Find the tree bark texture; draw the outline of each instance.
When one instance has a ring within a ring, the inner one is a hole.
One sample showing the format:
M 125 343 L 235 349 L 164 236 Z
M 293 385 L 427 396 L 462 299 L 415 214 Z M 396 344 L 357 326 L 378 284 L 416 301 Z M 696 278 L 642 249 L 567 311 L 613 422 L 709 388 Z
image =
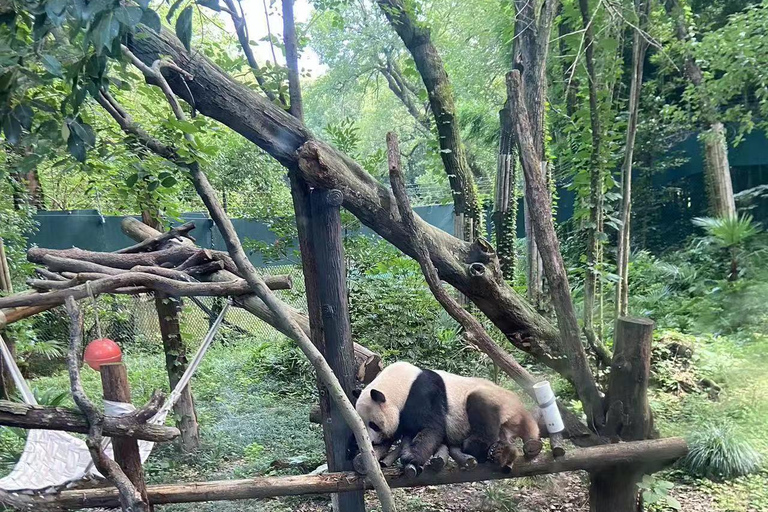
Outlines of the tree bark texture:
M 636 137 L 643 76 L 645 55 L 648 47 L 648 42 L 640 31 L 646 27 L 650 8 L 651 0 L 635 0 L 635 8 L 639 16 L 638 29 L 633 31 L 632 73 L 630 86 L 627 129 L 624 155 L 621 174 L 622 199 L 621 210 L 621 227 L 618 235 L 617 256 L 617 263 L 619 279 L 616 286 L 616 316 L 626 316 L 628 309 L 628 271 L 631 235 L 632 176 L 634 149 Z
M 582 402 L 590 424 L 594 428 L 600 428 L 604 421 L 602 401 L 584 351 L 565 267 L 551 214 L 552 206 L 548 187 L 540 168 L 541 161 L 537 157 L 532 134 L 536 132 L 531 127 L 525 103 L 521 75 L 518 70 L 514 70 L 507 75 L 507 90 L 511 107 L 517 112 L 514 121 L 515 135 L 526 180 L 526 193 L 539 249 L 550 290 L 563 342 L 566 347 L 567 359 L 572 369 L 572 378 L 578 394 Z
M 702 86 L 704 79 L 704 74 L 691 52 L 687 51 L 683 67 L 683 73 L 699 92 L 700 114 L 705 126 L 705 130 L 702 136 L 704 143 L 705 168 L 707 179 L 711 214 L 718 217 L 736 216 L 735 200 L 733 196 L 732 183 L 724 128 L 718 111 Z M 689 29 L 690 24 L 680 0 L 665 0 L 664 4 L 667 14 L 674 18 L 676 25 L 676 36 L 682 43 L 688 43 L 691 36 Z
M 496 248 L 502 273 L 508 281 L 513 281 L 516 264 L 516 222 L 518 207 L 516 186 L 517 182 L 516 159 L 510 114 L 503 111 L 499 112 L 500 122 L 500 136 L 495 187 L 493 220 L 494 224 Z
M 185 346 L 183 342 L 179 325 L 179 299 L 171 297 L 161 293 L 155 293 L 155 300 L 165 356 L 166 369 L 169 379 L 170 389 L 174 389 L 186 370 L 188 365 Z M 200 446 L 199 429 L 191 385 L 187 385 L 182 391 L 179 398 L 174 406 L 174 411 L 177 426 L 181 433 L 181 445 L 183 452 L 195 452 Z
M 703 134 L 709 196 L 712 215 L 723 218 L 733 217 L 737 216 L 728 156 L 728 151 L 725 133 L 725 128 L 722 122 L 716 121 L 710 125 L 710 129 Z
M 602 433 L 617 440 L 628 441 L 639 441 L 653 437 L 653 420 L 647 396 L 650 371 L 652 335 L 654 323 L 647 319 L 622 317 L 617 320 L 614 353 L 606 399 L 607 409 L 607 420 Z M 623 464 L 615 468 L 592 472 L 590 488 L 590 511 L 595 512 L 633 512 L 641 510 L 636 483 L 649 468 L 635 465 Z
M 463 216 L 464 224 L 464 240 L 473 241 L 482 222 L 480 207 L 473 176 L 466 155 L 466 151 L 462 141 L 455 103 L 450 81 L 441 58 L 431 39 L 430 31 L 412 18 L 401 0 L 376 0 L 395 31 L 400 37 L 413 58 L 427 91 L 439 138 L 440 154 L 453 194 L 454 212 L 457 217 Z
M 28 429 L 57 430 L 88 434 L 89 426 L 87 419 L 81 412 L 65 408 L 30 405 L 10 401 L 0 400 L 0 425 Z M 179 429 L 173 427 L 141 423 L 131 416 L 105 417 L 102 427 L 105 435 L 112 437 L 127 437 L 156 442 L 166 442 L 171 441 L 180 435 Z
M 133 438 L 113 438 L 112 443 L 114 454 L 114 459 L 142 497 L 144 504 L 148 502 L 145 478 L 137 440 Z M 115 402 L 126 403 L 131 403 L 131 397 L 126 368 L 123 363 L 109 363 L 100 365 L 100 370 L 104 399 Z
M 515 66 L 522 68 L 522 82 L 525 86 L 524 101 L 528 111 L 536 157 L 540 163 L 540 170 L 545 176 L 547 168 L 544 147 L 545 125 L 545 104 L 547 91 L 546 68 L 551 29 L 559 0 L 545 0 L 540 7 L 540 14 L 537 15 L 537 3 L 526 0 L 515 0 L 515 44 L 513 56 Z M 529 204 L 526 196 L 524 196 L 525 221 L 526 225 L 528 299 L 535 308 L 542 309 L 544 296 L 544 273 L 535 231 L 533 228 Z M 511 111 L 512 116 L 516 116 L 517 112 Z
M 350 401 L 354 402 L 353 394 L 356 371 L 350 324 L 340 209 L 343 198 L 338 190 L 327 191 L 316 189 L 310 194 L 312 236 L 316 262 L 318 294 L 324 341 L 320 349 Z M 340 408 L 328 399 L 328 410 L 321 406 L 327 460 L 329 471 L 344 471 L 353 469 L 347 449 L 352 432 L 345 422 Z M 365 512 L 363 492 L 337 494 L 333 499 L 336 512 Z M 327 401 L 328 394 L 326 390 L 323 394 Z
M 399 223 L 399 215 L 392 194 L 352 160 L 327 145 L 314 140 L 304 125 L 248 88 L 237 83 L 198 52 L 188 54 L 177 39 L 164 30 L 161 34 L 140 30 L 142 37 L 129 42 L 133 52 L 145 62 L 154 62 L 160 54 L 167 55 L 178 65 L 192 74 L 193 79 L 186 81 L 177 74 L 167 70 L 168 80 L 174 91 L 183 98 L 194 102 L 199 112 L 222 122 L 261 147 L 286 166 L 297 163 L 302 174 L 310 185 L 328 189 L 340 189 L 344 195 L 344 207 L 369 227 L 409 255 L 415 255 L 415 249 Z M 504 282 L 496 259 L 479 250 L 478 245 L 465 243 L 429 225 L 417 217 L 417 221 L 425 231 L 431 257 L 442 278 L 469 297 L 488 316 L 516 347 L 530 353 L 540 361 L 566 376 L 571 375 L 571 366 L 560 356 L 564 354 L 557 329 L 547 320 L 538 314 Z M 469 264 L 486 261 L 488 269 L 482 276 L 469 275 Z
M 580 470 L 593 471 L 618 465 L 655 465 L 670 464 L 687 453 L 687 444 L 683 438 L 669 438 L 659 440 L 612 444 L 582 449 L 571 449 L 561 457 L 555 458 L 550 454 L 542 454 L 531 461 L 521 460 L 515 462 L 510 473 L 490 464 L 479 465 L 473 470 L 450 469 L 435 473 L 426 471 L 415 477 L 406 477 L 400 469 L 386 469 L 385 474 L 391 487 L 402 488 L 515 478 Z M 160 504 L 253 499 L 293 495 L 320 494 L 358 490 L 371 487 L 365 477 L 352 472 L 280 477 L 259 477 L 240 480 L 216 481 L 150 486 L 148 492 L 151 504 Z M 62 491 L 59 495 L 32 498 L 30 502 L 38 507 L 46 503 L 55 504 L 64 509 L 97 508 L 109 508 L 117 505 L 116 491 L 108 489 Z
M 603 179 L 602 136 L 600 118 L 600 108 L 598 98 L 598 82 L 594 59 L 594 39 L 593 14 L 589 9 L 589 0 L 579 0 L 579 4 L 584 32 L 583 36 L 585 51 L 585 60 L 588 78 L 588 89 L 592 145 L 590 159 L 590 188 L 589 223 L 587 231 L 587 264 L 584 287 L 583 323 L 586 336 L 591 339 L 593 345 L 600 343 L 596 338 L 594 324 L 594 313 L 596 297 L 597 282 L 600 277 L 599 260 L 601 242 L 600 238 L 603 231 Z

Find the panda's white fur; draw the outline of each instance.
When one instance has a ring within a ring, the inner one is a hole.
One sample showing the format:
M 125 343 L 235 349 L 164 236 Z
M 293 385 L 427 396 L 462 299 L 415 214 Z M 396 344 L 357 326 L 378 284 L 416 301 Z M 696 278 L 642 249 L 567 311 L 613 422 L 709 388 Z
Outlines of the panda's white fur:
M 485 379 L 460 376 L 442 371 L 434 371 L 444 382 L 447 401 L 447 411 L 445 422 L 447 443 L 454 446 L 460 446 L 470 436 L 470 423 L 467 411 L 467 400 L 470 394 L 479 395 L 489 403 L 498 408 L 500 421 L 498 437 L 502 440 L 511 442 L 517 437 L 521 437 L 525 440 L 539 437 L 539 430 L 536 422 L 515 393 L 500 387 Z M 361 393 L 356 403 L 357 412 L 365 422 L 373 443 L 378 444 L 392 439 L 398 430 L 400 415 L 411 392 L 413 384 L 422 372 L 420 368 L 406 362 L 396 362 L 386 367 Z M 372 398 L 372 393 L 380 392 L 387 398 L 383 404 Z M 375 425 L 378 429 L 371 428 L 371 424 Z
M 391 439 L 395 434 L 399 425 L 399 418 L 400 412 L 404 407 L 412 385 L 422 370 L 407 362 L 397 362 L 388 366 L 367 386 L 363 389 L 356 402 L 356 410 L 364 421 L 373 444 L 379 444 Z M 373 399 L 371 395 L 372 390 L 382 391 L 386 397 L 385 404 L 380 404 Z M 372 429 L 371 423 L 379 426 L 378 430 Z

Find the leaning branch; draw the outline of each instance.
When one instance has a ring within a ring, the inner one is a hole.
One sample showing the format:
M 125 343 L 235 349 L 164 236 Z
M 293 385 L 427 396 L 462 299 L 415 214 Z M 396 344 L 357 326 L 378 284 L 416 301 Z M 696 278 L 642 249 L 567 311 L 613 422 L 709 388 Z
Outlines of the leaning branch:
M 28 429 L 57 430 L 87 434 L 89 430 L 89 425 L 86 417 L 78 411 L 59 407 L 51 407 L 32 405 L 0 400 L 0 425 Z M 131 415 L 116 417 L 104 417 L 102 428 L 104 434 L 110 437 L 128 437 L 155 442 L 168 442 L 178 437 L 180 433 L 176 427 L 148 424 L 138 421 Z
M 65 299 L 70 296 L 77 300 L 87 298 L 90 294 L 97 295 L 110 292 L 118 289 L 138 286 L 165 293 L 174 296 L 239 296 L 249 292 L 249 287 L 245 280 L 240 279 L 236 281 L 215 283 L 189 283 L 178 281 L 164 277 L 140 272 L 128 272 L 123 274 L 101 278 L 71 288 L 36 294 L 22 294 L 0 298 L 0 308 L 9 308 L 23 306 L 36 306 L 58 304 L 64 303 Z
M 507 91 L 511 107 L 516 113 L 513 123 L 516 141 L 525 177 L 525 193 L 545 272 L 569 364 L 572 369 L 571 375 L 579 397 L 582 401 L 592 428 L 596 430 L 603 426 L 605 415 L 601 399 L 581 341 L 578 323 L 560 247 L 551 213 L 552 209 L 551 200 L 545 179 L 541 172 L 541 164 L 532 135 L 535 131 L 532 127 L 525 101 L 520 70 L 513 70 L 507 76 Z
M 170 72 L 166 78 L 176 94 L 195 103 L 196 109 L 202 114 L 224 123 L 266 151 L 286 167 L 298 166 L 309 185 L 326 189 L 340 189 L 344 196 L 344 207 L 369 227 L 408 255 L 413 256 L 416 250 L 400 224 L 395 201 L 390 191 L 356 163 L 328 145 L 315 140 L 305 125 L 249 88 L 232 79 L 200 52 L 187 52 L 179 41 L 168 30 L 157 33 L 139 27 L 141 36 L 128 41 L 130 48 L 143 62 L 151 64 L 162 55 L 166 55 L 192 75 L 192 81 Z M 565 358 L 559 332 L 551 322 L 537 313 L 527 302 L 508 285 L 500 271 L 496 272 L 497 258 L 477 244 L 465 243 L 443 231 L 430 226 L 417 216 L 417 221 L 427 233 L 430 256 L 442 278 L 472 300 L 478 307 L 504 334 L 514 346 L 530 354 L 538 361 L 570 379 L 571 369 Z M 476 262 L 486 263 L 489 271 L 482 276 L 471 275 L 468 271 L 469 265 Z
M 258 274 L 244 251 L 231 221 L 221 206 L 214 190 L 198 163 L 194 161 L 186 165 L 191 175 L 194 186 L 222 235 L 230 255 L 252 291 L 274 314 L 277 321 L 297 343 L 315 369 L 318 377 L 327 389 L 333 401 L 339 409 L 343 418 L 354 434 L 364 458 L 370 479 L 385 512 L 394 512 L 396 508 L 392 495 L 375 457 L 372 445 L 366 427 L 349 400 L 334 373 L 318 349 L 295 321 L 286 305 L 276 297 Z M 177 118 L 182 122 L 186 119 L 179 102 L 162 73 L 157 61 L 150 67 L 145 65 L 124 46 L 123 53 L 144 73 L 146 78 L 155 82 L 164 94 Z M 166 66 L 178 69 L 175 64 L 169 62 Z
M 66 307 L 70 320 L 70 341 L 67 361 L 69 372 L 71 393 L 76 404 L 85 415 L 90 426 L 86 443 L 96 468 L 101 474 L 118 489 L 118 501 L 123 510 L 128 511 L 140 512 L 149 510 L 148 504 L 144 502 L 141 495 L 116 462 L 108 457 L 102 449 L 102 432 L 104 417 L 89 399 L 83 389 L 80 377 L 80 360 L 82 337 L 82 318 L 80 310 L 74 298 L 70 296 L 66 300 Z
M 480 221 L 480 209 L 473 176 L 467 160 L 464 146 L 462 141 L 454 98 L 447 72 L 440 56 L 431 39 L 430 31 L 412 18 L 401 0 L 376 0 L 382 11 L 411 54 L 428 93 L 431 108 L 436 124 L 441 157 L 453 193 L 454 207 L 456 215 L 465 215 L 474 221 L 475 225 L 468 234 L 471 242 Z
M 224 0 L 235 27 L 237 36 L 247 61 L 253 72 L 255 78 L 259 86 L 270 101 L 277 102 L 285 108 L 285 101 L 281 94 L 279 98 L 269 86 L 264 79 L 264 72 L 258 64 L 252 49 L 246 21 L 239 0 L 238 1 L 239 10 L 235 5 L 235 0 Z
M 182 237 L 186 237 L 193 241 L 195 240 L 187 234 L 195 228 L 195 223 L 191 221 L 181 225 L 170 229 L 169 231 L 151 239 L 146 240 L 129 247 L 114 252 L 120 254 L 132 253 L 150 251 L 155 249 L 164 243 L 170 240 Z
M 387 136 L 387 153 L 391 185 L 403 223 L 419 249 L 416 259 L 432 293 L 445 310 L 463 327 L 468 341 L 487 355 L 529 395 L 536 400 L 532 387 L 538 380 L 497 344 L 490 336 L 480 322 L 456 301 L 446 290 L 441 283 L 437 270 L 429 257 L 429 253 L 424 242 L 424 235 L 416 223 L 413 211 L 406 191 L 400 163 L 400 155 L 396 134 L 389 132 Z M 591 437 L 593 443 L 601 442 L 594 436 L 590 436 L 589 432 L 575 415 L 561 404 L 558 404 L 562 412 L 568 435 L 576 442 L 584 441 L 585 437 Z M 477 265 L 469 270 L 483 274 L 486 268 L 482 265 Z

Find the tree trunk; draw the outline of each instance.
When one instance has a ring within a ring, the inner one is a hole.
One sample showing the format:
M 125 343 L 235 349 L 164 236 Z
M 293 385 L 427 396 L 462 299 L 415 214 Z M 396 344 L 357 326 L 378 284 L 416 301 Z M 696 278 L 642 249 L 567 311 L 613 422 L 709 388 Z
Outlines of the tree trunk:
M 603 181 L 602 136 L 600 118 L 600 110 L 598 100 L 598 85 L 594 59 L 594 41 L 593 16 L 589 9 L 589 0 L 579 0 L 579 4 L 584 32 L 585 59 L 588 77 L 588 83 L 592 148 L 590 158 L 590 213 L 589 218 L 590 222 L 587 231 L 587 265 L 584 286 L 583 324 L 586 335 L 595 344 L 599 342 L 596 338 L 594 323 L 594 313 L 596 297 L 597 281 L 600 277 L 599 258 L 601 241 L 604 194 L 603 193 Z
M 644 67 L 644 61 L 648 43 L 645 37 L 640 31 L 646 26 L 650 8 L 651 0 L 636 0 L 635 7 L 639 17 L 639 30 L 633 30 L 633 41 L 632 70 L 629 99 L 629 108 L 624 157 L 621 174 L 622 199 L 621 214 L 621 227 L 618 234 L 617 257 L 617 264 L 619 279 L 616 286 L 616 317 L 627 315 L 628 307 L 628 268 L 631 236 L 632 172 L 635 141 L 636 137 Z
M 328 189 L 337 188 L 344 194 L 344 207 L 374 231 L 409 255 L 416 254 L 412 242 L 399 224 L 399 216 L 391 193 L 353 161 L 327 145 L 315 140 L 303 124 L 247 87 L 234 81 L 199 52 L 187 53 L 179 41 L 168 32 L 155 33 L 139 26 L 140 36 L 129 41 L 129 46 L 137 57 L 151 64 L 161 55 L 167 55 L 180 67 L 191 73 L 192 79 L 184 80 L 177 73 L 169 72 L 167 78 L 174 91 L 183 98 L 194 102 L 198 112 L 222 122 L 258 145 L 287 167 L 298 164 L 302 175 L 310 185 Z M 469 297 L 506 336 L 514 346 L 533 355 L 536 359 L 566 376 L 571 376 L 572 367 L 565 358 L 559 332 L 548 320 L 537 314 L 503 279 L 495 255 L 483 249 L 479 243 L 468 244 L 428 225 L 418 217 L 417 222 L 425 228 L 431 257 L 443 279 Z M 470 274 L 468 269 L 474 263 L 485 265 L 486 271 L 483 275 Z
M 338 191 L 313 190 L 310 195 L 312 232 L 317 266 L 317 280 L 324 339 L 321 352 L 334 372 L 349 399 L 353 401 L 355 362 L 351 337 L 351 330 L 347 300 L 346 273 L 343 247 L 340 208 L 343 198 Z M 331 402 L 328 414 L 321 407 L 328 465 L 329 471 L 343 471 L 353 469 L 352 460 L 347 452 L 348 444 L 352 434 L 338 408 Z M 348 512 L 365 511 L 364 497 L 362 492 L 336 494 L 333 499 L 336 512 Z
M 543 277 L 541 256 L 540 256 L 534 228 L 527 196 L 524 194 L 524 213 L 526 240 L 527 282 L 527 296 L 529 301 L 533 307 L 540 311 L 543 307 L 544 294 L 543 287 Z M 523 186 L 526 187 L 526 180 L 523 176 Z
M 567 275 L 551 215 L 552 206 L 548 188 L 540 167 L 541 161 L 537 158 L 532 133 L 536 133 L 532 128 L 523 98 L 525 93 L 519 70 L 514 70 L 507 75 L 507 92 L 511 106 L 516 112 L 514 125 L 516 139 L 526 179 L 526 196 L 530 206 L 531 218 L 550 290 L 551 296 L 563 342 L 567 348 L 568 361 L 572 369 L 573 380 L 588 417 L 588 424 L 601 428 L 604 422 L 604 413 L 600 396 L 583 348 Z
M 380 7 L 394 29 L 400 37 L 412 56 L 429 96 L 430 105 L 436 124 L 441 157 L 452 190 L 456 223 L 460 223 L 463 216 L 462 239 L 470 242 L 474 240 L 482 223 L 481 210 L 476 193 L 474 180 L 461 137 L 454 98 L 450 82 L 440 55 L 432 42 L 429 29 L 423 27 L 423 22 L 413 20 L 401 0 L 377 0 Z
M 160 292 L 155 292 L 155 304 L 159 322 L 165 357 L 165 365 L 169 380 L 170 389 L 173 390 L 186 370 L 188 365 L 186 351 L 180 331 L 179 320 L 180 299 Z M 174 409 L 176 424 L 181 433 L 181 446 L 183 451 L 190 453 L 197 451 L 200 445 L 199 427 L 192 393 L 190 384 L 183 389 Z M 142 222 L 158 231 L 162 230 L 162 221 L 154 209 L 143 209 L 142 214 Z
M 155 303 L 157 311 L 165 356 L 165 363 L 171 389 L 175 388 L 188 366 L 186 351 L 180 331 L 178 312 L 180 300 L 158 292 L 155 296 Z M 174 409 L 177 426 L 181 433 L 181 446 L 184 451 L 190 453 L 196 451 L 200 445 L 199 428 L 190 384 L 183 389 Z
M 617 320 L 615 338 L 615 347 L 606 401 L 608 413 L 605 428 L 601 431 L 605 436 L 624 441 L 637 441 L 652 438 L 653 428 L 653 420 L 647 396 L 650 369 L 653 322 L 647 319 L 622 317 Z M 641 510 L 638 500 L 638 489 L 636 485 L 644 472 L 656 469 L 643 466 L 625 464 L 610 469 L 591 473 L 590 496 L 590 511 L 595 512 L 635 512 Z
M 546 0 L 541 7 L 537 17 L 537 4 L 528 0 L 515 0 L 516 15 L 513 57 L 515 65 L 522 67 L 522 82 L 525 86 L 524 99 L 532 130 L 532 139 L 536 158 L 540 161 L 539 167 L 544 176 L 547 168 L 544 144 L 545 103 L 547 86 L 546 73 L 546 62 L 549 50 L 550 33 L 557 6 L 559 2 L 555 0 Z M 525 224 L 527 248 L 527 277 L 529 302 L 537 309 L 543 309 L 544 289 L 544 271 L 538 244 L 536 238 L 537 234 L 533 226 L 528 199 L 524 195 Z M 516 112 L 511 113 L 516 116 Z
M 517 176 L 515 164 L 514 144 L 510 116 L 502 110 L 499 114 L 500 118 L 500 137 L 496 176 L 493 220 L 495 231 L 496 248 L 503 276 L 509 281 L 513 281 L 516 264 L 516 239 L 517 196 L 516 189 Z
M 699 99 L 701 116 L 708 126 L 706 132 L 702 134 L 705 147 L 705 165 L 711 214 L 717 217 L 730 217 L 736 215 L 736 211 L 729 165 L 725 129 L 720 119 L 719 113 L 703 87 L 704 75 L 690 50 L 687 50 L 683 70 L 684 74 L 695 87 L 701 96 Z M 690 35 L 689 28 L 693 23 L 687 19 L 686 12 L 679 0 L 665 0 L 664 5 L 667 14 L 675 19 L 676 25 L 676 37 L 685 44 L 689 44 Z
M 711 212 L 713 216 L 723 218 L 736 217 L 736 209 L 728 157 L 728 152 L 724 126 L 720 121 L 712 122 L 709 130 L 703 135 L 705 150 L 706 169 Z
M 114 460 L 119 466 L 141 496 L 142 505 L 136 509 L 124 507 L 126 511 L 139 512 L 145 511 L 152 512 L 153 508 L 149 503 L 144 473 L 137 439 L 114 437 L 112 441 Z M 131 396 L 127 374 L 127 369 L 123 363 L 109 363 L 100 365 L 100 373 L 104 399 L 109 401 L 130 404 Z

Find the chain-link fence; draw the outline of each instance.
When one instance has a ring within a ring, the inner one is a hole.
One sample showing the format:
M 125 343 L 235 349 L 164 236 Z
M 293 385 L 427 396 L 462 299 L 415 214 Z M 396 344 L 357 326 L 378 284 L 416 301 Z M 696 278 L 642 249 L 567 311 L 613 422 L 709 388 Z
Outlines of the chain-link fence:
M 97 338 L 100 330 L 102 336 L 116 341 L 125 349 L 141 349 L 156 350 L 163 346 L 154 295 L 149 293 L 137 295 L 102 295 L 93 300 L 85 299 L 80 304 L 84 319 L 84 332 L 86 341 Z M 69 321 L 63 305 L 33 316 L 23 334 L 27 339 L 27 345 L 40 355 L 53 355 L 58 352 L 65 353 L 69 330 Z M 181 301 L 179 319 L 182 338 L 188 347 L 195 347 L 203 338 L 218 315 L 227 299 L 218 297 L 183 297 Z M 223 335 L 248 336 L 264 338 L 274 335 L 275 331 L 272 327 L 244 309 L 234 307 L 228 312 L 221 331 Z M 306 312 L 307 308 L 303 275 L 299 267 L 291 265 L 260 268 L 261 275 L 290 275 L 293 284 L 291 289 L 276 292 L 281 299 L 298 310 Z M 44 358 L 33 358 L 43 364 Z

